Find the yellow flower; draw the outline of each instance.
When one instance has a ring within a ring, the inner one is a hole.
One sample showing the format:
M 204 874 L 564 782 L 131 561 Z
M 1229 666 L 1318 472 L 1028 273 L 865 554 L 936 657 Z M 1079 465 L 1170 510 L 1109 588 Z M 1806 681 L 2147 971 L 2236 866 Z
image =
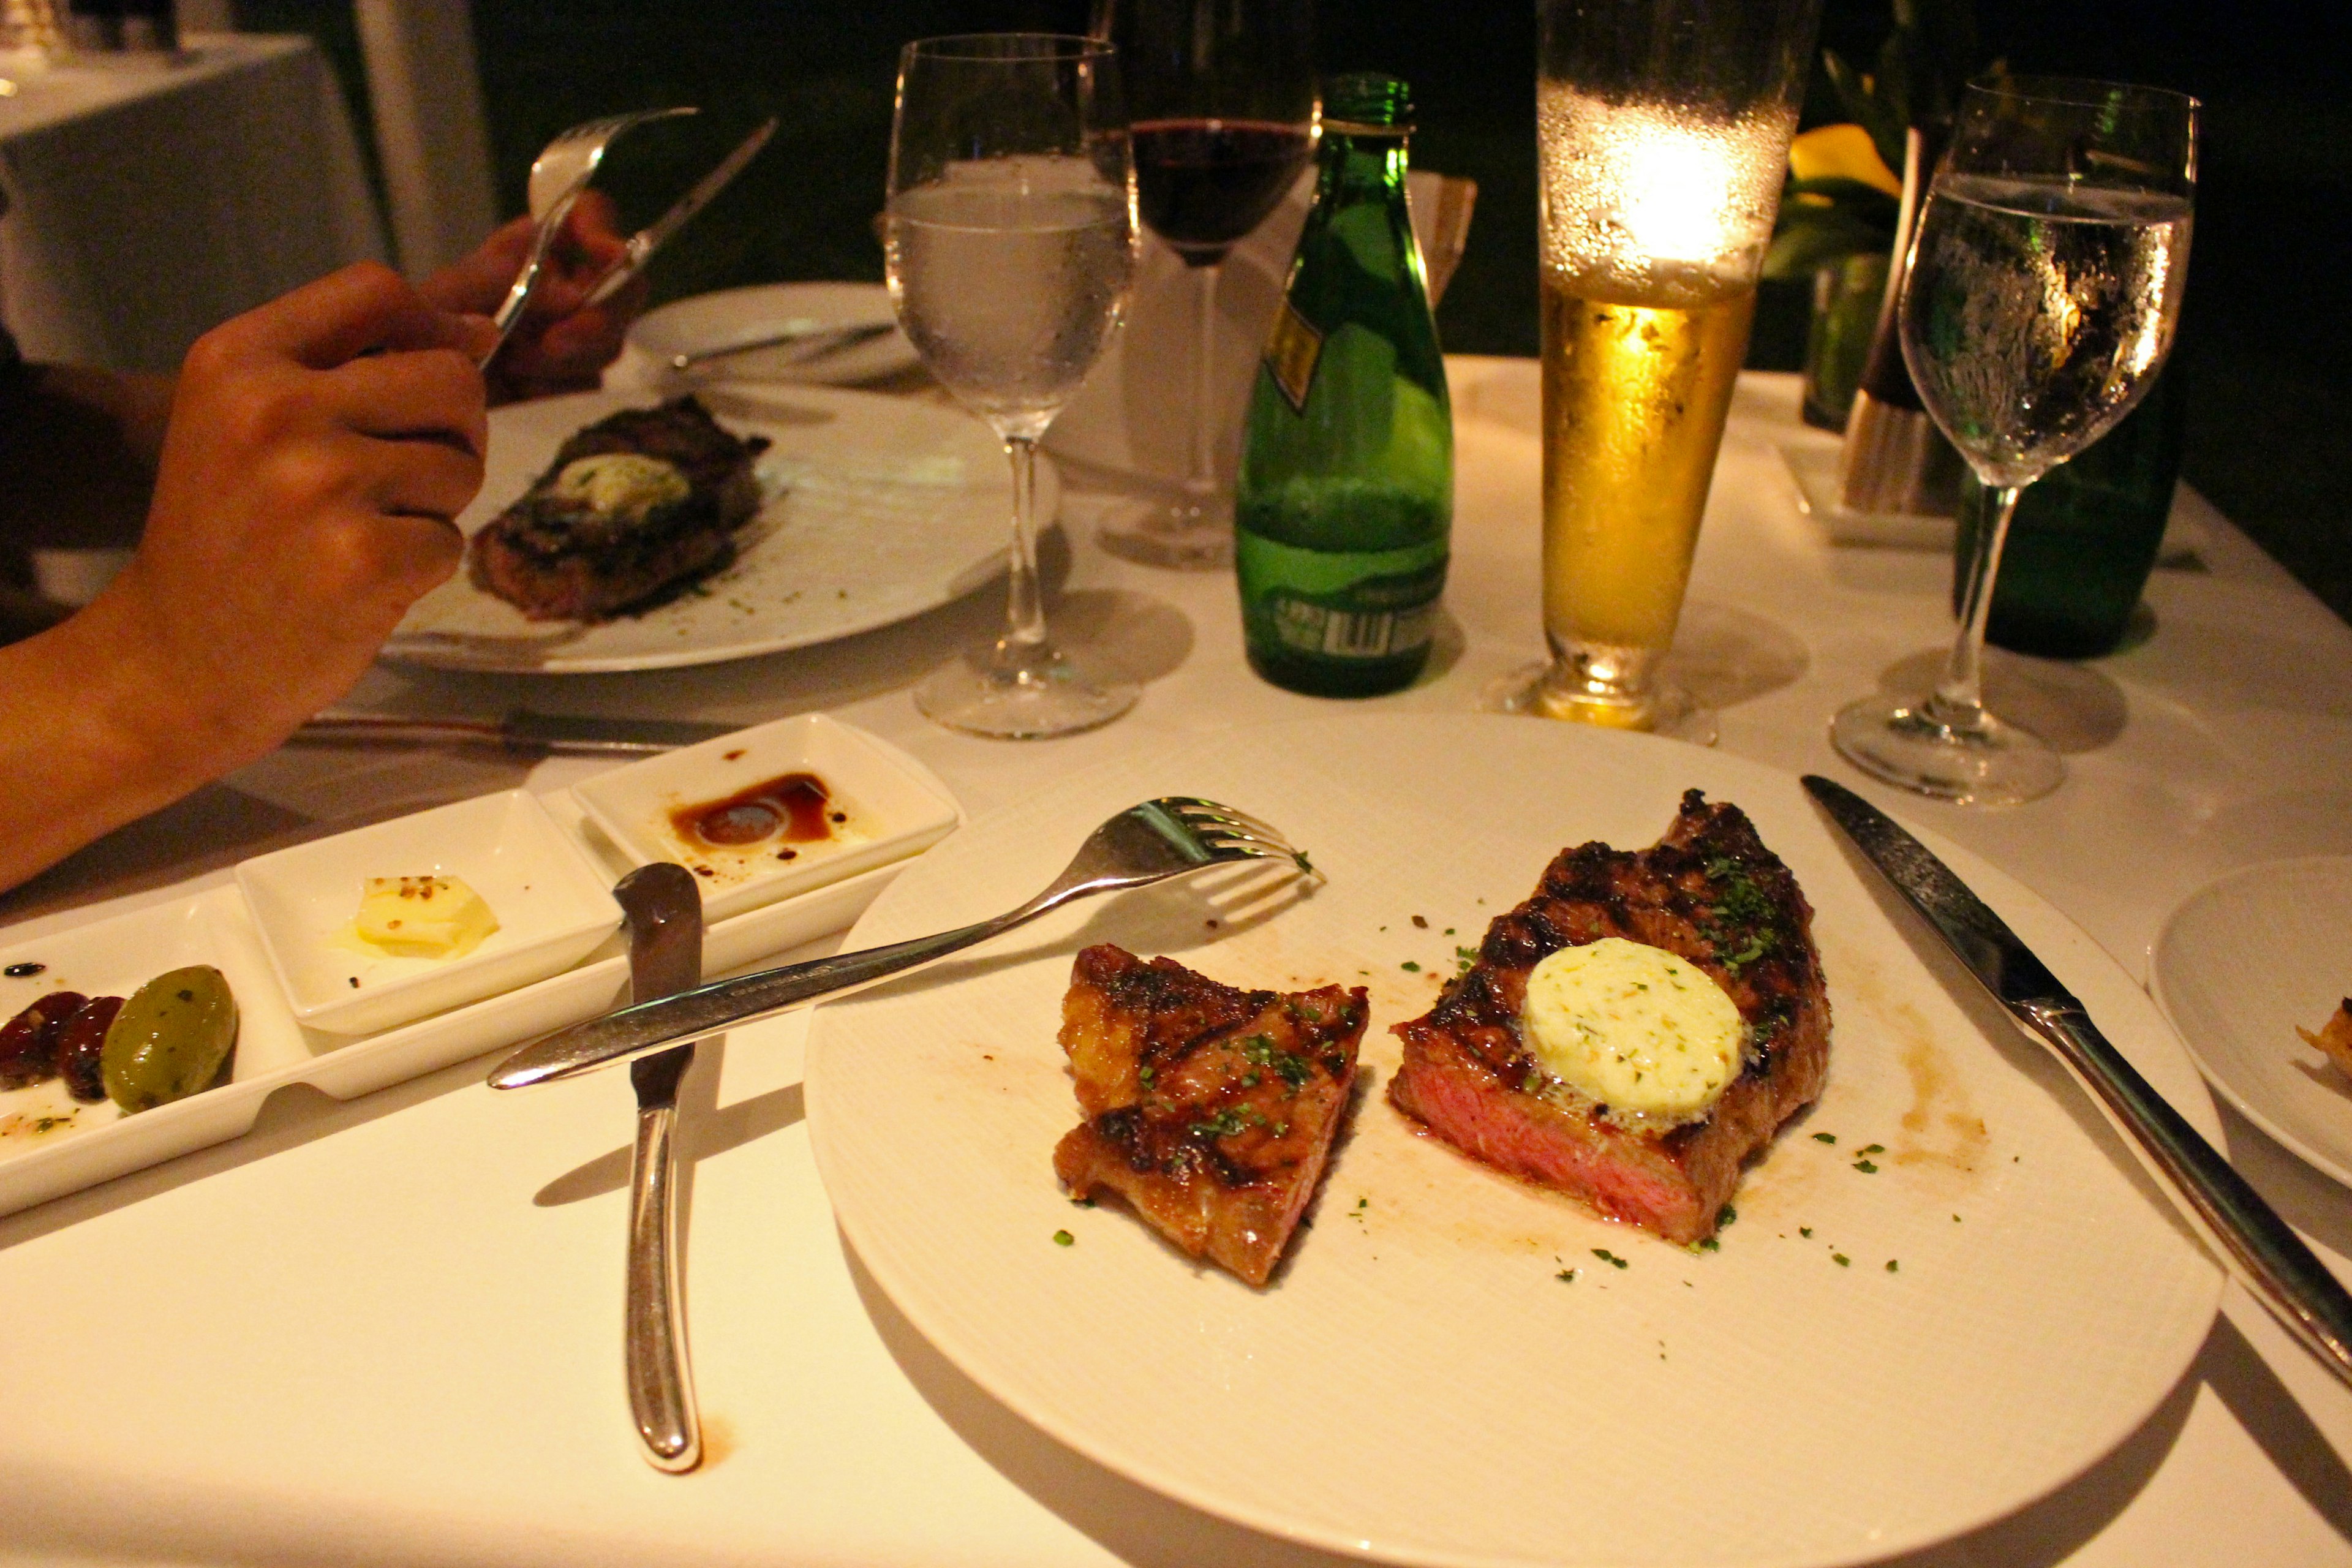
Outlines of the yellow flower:
M 1841 123 L 1819 127 L 1796 136 L 1792 142 L 1788 160 L 1792 174 L 1801 181 L 1840 176 L 1873 186 L 1890 195 L 1900 197 L 1902 183 L 1882 160 L 1869 133 L 1859 124 Z

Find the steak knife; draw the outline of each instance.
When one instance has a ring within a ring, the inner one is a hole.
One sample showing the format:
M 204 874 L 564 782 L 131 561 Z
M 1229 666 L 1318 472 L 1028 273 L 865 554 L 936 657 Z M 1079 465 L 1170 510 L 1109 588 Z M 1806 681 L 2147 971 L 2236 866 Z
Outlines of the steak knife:
M 623 287 L 677 230 L 695 216 L 751 162 L 777 129 L 778 121 L 772 117 L 754 131 L 652 225 L 629 238 L 624 253 L 594 284 L 584 304 L 599 305 Z
M 2082 1005 L 1994 911 L 1936 856 L 1876 807 L 1834 781 L 1807 773 L 1801 784 L 1854 845 L 1935 930 L 1960 961 L 2024 1030 L 2051 1048 L 2153 1173 L 2217 1258 L 2337 1380 L 2352 1386 L 2352 1297 L 2271 1207 L 2101 1034 Z

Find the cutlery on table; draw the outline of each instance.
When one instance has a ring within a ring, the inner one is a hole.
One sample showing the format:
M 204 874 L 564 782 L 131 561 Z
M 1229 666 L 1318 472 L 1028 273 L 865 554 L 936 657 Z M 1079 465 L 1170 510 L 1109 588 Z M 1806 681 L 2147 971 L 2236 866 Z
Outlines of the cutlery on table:
M 2023 1028 L 2053 1051 L 2147 1166 L 2215 1257 L 2297 1342 L 2341 1381 L 2352 1385 L 2352 1299 L 2281 1217 L 2100 1033 L 2085 1009 L 1996 913 L 1929 850 L 1870 803 L 1834 781 L 1807 773 L 1801 782 L 1854 845 L 1935 930 L 1958 958 Z
M 507 296 L 492 319 L 498 336 L 479 363 L 487 365 L 511 333 L 539 280 L 555 236 L 597 169 L 607 148 L 622 134 L 646 121 L 698 112 L 694 107 L 684 107 L 605 117 L 574 125 L 552 137 L 533 163 L 527 187 L 527 208 L 534 223 L 532 246 Z
M 623 1059 L 637 1058 L 784 1011 L 797 1004 L 866 984 L 998 935 L 1066 902 L 1100 893 L 1130 889 L 1210 867 L 1256 859 L 1286 859 L 1313 875 L 1306 855 L 1290 847 L 1276 829 L 1244 813 L 1196 797 L 1162 797 L 1132 806 L 1099 825 L 1085 841 L 1068 867 L 1045 890 L 1006 914 L 942 933 L 739 976 L 653 1001 L 635 999 L 630 1006 L 551 1034 L 509 1057 L 488 1077 L 492 1088 L 511 1089 L 570 1076 Z
M 615 260 L 593 288 L 584 303 L 591 306 L 602 303 L 626 284 L 678 229 L 696 216 L 749 164 L 776 131 L 778 122 L 772 116 L 751 133 L 652 225 L 635 234 L 626 243 L 624 255 Z
M 701 1438 L 690 1371 L 677 1254 L 674 1137 L 677 1088 L 695 1055 L 691 1043 L 633 1061 L 631 1074 L 638 1106 L 632 1174 L 625 1322 L 625 1379 L 637 1432 L 650 1463 L 667 1472 L 693 1470 L 701 1458 Z M 700 889 L 694 877 L 680 865 L 664 862 L 638 868 L 614 889 L 627 918 L 632 1002 L 647 1002 L 697 986 L 701 979 L 702 916 Z
M 322 713 L 303 723 L 289 742 L 329 745 L 478 744 L 526 752 L 593 755 L 649 755 L 693 744 L 734 731 L 739 725 L 691 721 L 543 714 L 520 708 L 498 719 L 362 714 Z
M 762 350 L 798 344 L 799 351 L 782 363 L 787 366 L 806 364 L 887 335 L 896 330 L 895 322 L 866 322 L 837 327 L 803 321 L 754 338 L 709 349 L 670 354 L 667 363 L 672 371 L 683 374 L 709 363 Z

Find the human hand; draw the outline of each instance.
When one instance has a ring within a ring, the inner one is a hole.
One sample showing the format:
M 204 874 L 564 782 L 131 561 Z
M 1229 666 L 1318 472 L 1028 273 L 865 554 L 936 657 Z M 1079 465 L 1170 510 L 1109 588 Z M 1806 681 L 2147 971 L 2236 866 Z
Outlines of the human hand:
M 619 354 L 628 326 L 643 308 L 648 284 L 642 274 L 598 306 L 587 306 L 587 297 L 625 249 L 614 203 L 603 193 L 590 189 L 576 202 L 549 251 L 539 283 L 513 332 L 486 371 L 493 404 L 596 387 L 604 368 Z M 444 310 L 488 316 L 502 302 L 530 254 L 533 227 L 528 216 L 514 219 L 495 231 L 475 252 L 420 282 L 417 292 Z
M 368 264 L 347 268 L 213 330 L 190 350 L 178 382 L 145 535 L 131 564 L 79 618 L 104 673 L 105 695 L 163 766 L 206 779 L 268 752 L 305 719 L 349 691 L 412 603 L 454 571 L 464 549 L 453 520 L 480 488 L 487 437 L 484 384 L 475 364 L 493 336 L 488 321 L 438 311 L 388 268 Z

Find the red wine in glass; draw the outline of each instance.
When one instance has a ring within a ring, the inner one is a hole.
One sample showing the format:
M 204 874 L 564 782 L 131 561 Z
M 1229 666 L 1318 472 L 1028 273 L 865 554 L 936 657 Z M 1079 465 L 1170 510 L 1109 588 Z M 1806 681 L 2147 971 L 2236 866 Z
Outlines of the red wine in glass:
M 1192 267 L 1214 267 L 1279 204 L 1311 153 L 1311 135 L 1307 124 L 1200 118 L 1155 120 L 1135 122 L 1130 131 L 1142 220 Z

